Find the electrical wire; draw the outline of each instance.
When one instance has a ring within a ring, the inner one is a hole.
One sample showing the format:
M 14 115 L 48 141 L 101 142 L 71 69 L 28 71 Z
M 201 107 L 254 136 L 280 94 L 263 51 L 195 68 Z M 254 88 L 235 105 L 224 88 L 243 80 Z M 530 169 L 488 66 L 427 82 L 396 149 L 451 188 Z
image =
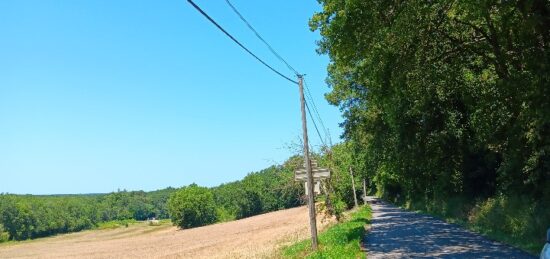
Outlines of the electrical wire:
M 187 0 L 192 6 L 214 25 L 244 50 L 265 66 L 271 70 L 278 75 L 291 82 L 298 85 L 298 82 L 286 76 L 272 67 L 261 59 L 247 48 L 228 32 L 204 11 L 197 5 L 191 0 Z M 303 75 L 299 74 L 291 65 L 274 50 L 269 43 L 265 40 L 261 36 L 232 4 L 227 0 L 226 2 L 231 8 L 240 18 L 247 26 L 268 48 L 272 53 L 292 71 L 299 77 L 303 77 Z M 311 102 L 314 110 L 326 136 L 328 135 L 327 130 L 320 116 L 312 97 L 308 87 L 304 79 L 303 81 L 306 87 L 306 95 Z M 320 133 L 319 129 L 307 101 L 306 100 L 305 105 L 310 116 L 315 129 L 318 136 L 322 144 L 326 147 L 326 143 Z
M 289 64 L 282 56 L 277 53 L 274 49 L 253 27 L 244 17 L 229 0 L 225 0 L 225 1 L 230 7 L 256 36 L 258 39 L 262 41 L 275 56 L 289 68 L 289 70 L 293 71 L 296 75 L 300 75 L 300 73 Z
M 291 82 L 295 84 L 298 84 L 298 82 L 286 76 L 272 67 L 261 59 L 247 48 L 229 33 L 222 27 L 197 5 L 191 0 L 187 0 L 190 4 L 206 18 L 220 30 L 227 36 L 243 49 L 257 60 L 265 66 L 280 76 Z
M 326 138 L 328 137 L 330 140 L 330 134 L 325 126 L 318 110 L 313 99 L 307 83 L 304 78 L 303 82 L 306 89 L 306 95 L 310 100 L 312 104 L 312 107 L 320 123 Z
M 257 38 L 265 44 L 272 53 L 275 56 L 283 63 L 287 66 L 288 69 L 294 72 L 297 76 L 301 76 L 303 78 L 303 76 L 295 69 L 280 55 L 273 48 L 246 19 L 229 0 L 224 0 L 237 15 L 256 36 Z M 328 135 L 327 130 L 322 120 L 315 104 L 312 97 L 308 86 L 304 78 L 303 80 L 306 88 L 306 96 L 312 104 L 312 107 L 320 123 L 326 138 Z M 319 136 L 321 141 L 323 142 L 323 140 L 315 122 L 315 118 L 306 102 L 306 107 L 308 107 L 308 112 Z
M 309 106 L 307 102 L 305 102 L 305 105 L 309 115 L 310 115 L 311 119 L 312 122 L 317 133 L 320 140 L 323 145 L 323 146 L 327 146 L 326 145 L 321 135 L 317 125 L 311 112 Z

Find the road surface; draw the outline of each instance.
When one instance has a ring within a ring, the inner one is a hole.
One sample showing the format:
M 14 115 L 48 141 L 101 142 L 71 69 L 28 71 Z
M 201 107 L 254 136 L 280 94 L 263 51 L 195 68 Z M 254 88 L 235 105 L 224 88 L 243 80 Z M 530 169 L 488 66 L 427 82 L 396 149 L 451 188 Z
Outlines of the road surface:
M 373 197 L 369 198 L 373 212 L 370 231 L 365 237 L 364 241 L 367 252 L 367 258 L 493 258 L 536 258 L 522 251 L 488 239 L 464 229 L 459 226 L 447 223 L 433 217 L 403 210 L 397 207 L 379 201 Z

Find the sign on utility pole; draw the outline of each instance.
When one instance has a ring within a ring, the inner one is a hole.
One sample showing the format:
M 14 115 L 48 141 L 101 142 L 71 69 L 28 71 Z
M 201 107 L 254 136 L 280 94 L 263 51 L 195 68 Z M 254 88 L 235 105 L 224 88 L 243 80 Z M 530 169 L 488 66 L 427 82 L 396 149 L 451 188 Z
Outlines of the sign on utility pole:
M 310 165 L 312 173 L 313 178 L 315 183 L 314 186 L 314 193 L 316 194 L 320 194 L 320 182 L 322 179 L 326 179 L 330 177 L 330 172 L 328 169 L 320 168 L 317 167 L 317 161 L 312 159 L 310 159 Z M 306 167 L 306 163 L 304 160 L 304 167 L 300 168 L 295 171 L 295 181 L 299 181 L 304 182 L 305 190 L 305 194 L 307 195 L 309 194 L 307 181 L 308 177 Z
M 311 161 L 309 155 L 309 150 L 307 130 L 307 125 L 305 109 L 305 103 L 303 87 L 303 75 L 298 75 L 301 109 L 302 127 L 303 131 L 304 157 L 306 173 L 307 177 L 306 186 L 308 193 L 307 197 L 308 199 L 308 207 L 309 211 L 310 225 L 312 245 L 312 250 L 317 250 L 318 244 L 315 207 L 314 198 L 314 185 L 312 169 Z
M 314 165 L 314 161 L 312 159 L 311 163 L 312 173 L 314 181 L 317 182 L 321 180 L 319 179 L 325 179 L 330 177 L 330 172 L 328 169 L 318 168 Z M 304 165 L 304 169 L 299 169 L 295 171 L 295 180 L 298 181 L 307 181 L 307 179 L 308 175 Z

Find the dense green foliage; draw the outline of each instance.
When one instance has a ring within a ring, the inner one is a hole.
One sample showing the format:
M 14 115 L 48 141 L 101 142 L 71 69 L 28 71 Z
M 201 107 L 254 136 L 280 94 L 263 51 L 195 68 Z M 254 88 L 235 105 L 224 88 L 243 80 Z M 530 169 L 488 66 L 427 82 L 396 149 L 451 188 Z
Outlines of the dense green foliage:
M 19 240 L 48 236 L 54 234 L 78 231 L 95 227 L 101 222 L 132 219 L 137 220 L 144 220 L 150 217 L 167 218 L 166 200 L 175 189 L 168 188 L 166 189 L 147 193 L 142 191 L 134 192 L 123 191 L 109 194 L 85 195 L 56 195 L 48 196 L 16 195 L 6 194 L 0 195 L 0 223 L 12 239 Z
M 319 248 L 316 252 L 311 251 L 311 241 L 307 240 L 301 241 L 283 249 L 283 256 L 289 258 L 364 258 L 365 256 L 360 248 L 360 244 L 365 232 L 365 225 L 370 222 L 371 214 L 371 210 L 369 206 L 364 206 L 353 212 L 349 217 L 324 231 L 319 236 L 319 240 L 320 244 Z
M 9 233 L 5 231 L 5 230 L 2 224 L 0 224 L 0 243 L 8 241 L 10 236 L 9 237 Z
M 45 196 L 0 194 L 0 242 L 10 239 L 19 240 L 49 236 L 55 234 L 73 232 L 93 228 L 110 228 L 125 225 L 136 220 L 143 220 L 153 217 L 160 219 L 171 218 L 174 224 L 186 228 L 208 224 L 218 221 L 224 221 L 242 218 L 280 209 L 294 207 L 302 204 L 303 187 L 293 179 L 293 171 L 296 167 L 295 163 L 288 162 L 283 165 L 270 167 L 259 172 L 250 173 L 242 180 L 211 188 L 199 187 L 193 184 L 179 189 L 169 188 L 151 192 L 135 191 L 131 192 L 123 191 L 107 194 L 75 195 L 49 195 Z M 298 161 L 299 157 L 294 157 L 288 161 Z
M 173 193 L 168 201 L 168 208 L 171 219 L 174 224 L 182 228 L 190 228 L 210 224 L 216 221 L 216 212 L 213 194 L 207 187 L 200 187 L 195 184 L 193 184 L 186 187 L 184 187 Z
M 97 228 L 98 229 L 114 229 L 122 227 L 127 227 L 131 224 L 133 224 L 139 222 L 134 219 L 126 219 L 124 220 L 115 220 L 103 222 L 98 223 Z
M 294 181 L 293 169 L 297 167 L 290 162 L 284 163 L 286 165 L 272 166 L 261 171 L 249 174 L 242 180 L 220 185 L 212 189 L 218 207 L 227 219 L 238 219 L 263 213 L 297 206 L 302 204 L 300 197 L 303 193 L 303 187 L 298 183 Z M 296 158 L 292 158 L 288 161 L 296 160 Z
M 333 90 L 326 96 L 329 102 L 340 107 L 345 118 L 344 135 L 351 159 L 358 172 L 369 178 L 379 195 L 395 201 L 422 205 L 426 210 L 458 215 L 472 224 L 521 239 L 544 241 L 544 232 L 550 225 L 550 29 L 550 2 L 545 0 L 506 1 L 492 0 L 397 1 L 319 0 L 324 9 L 314 15 L 310 23 L 312 29 L 320 32 L 319 52 L 330 56 L 328 83 Z M 506 224 L 503 228 L 490 222 Z
M 364 194 L 362 188 L 362 182 L 365 178 L 364 169 L 361 163 L 355 162 L 361 159 L 357 156 L 362 153 L 355 152 L 350 142 L 344 142 L 333 146 L 330 150 L 326 150 L 318 159 L 323 167 L 331 169 L 331 177 L 324 181 L 330 190 L 328 193 L 330 200 L 326 200 L 334 205 L 332 213 L 339 219 L 340 215 L 346 210 L 352 208 L 354 204 L 353 192 L 350 169 L 354 172 L 353 176 L 355 181 L 356 195 L 359 204 L 363 202 L 361 198 Z

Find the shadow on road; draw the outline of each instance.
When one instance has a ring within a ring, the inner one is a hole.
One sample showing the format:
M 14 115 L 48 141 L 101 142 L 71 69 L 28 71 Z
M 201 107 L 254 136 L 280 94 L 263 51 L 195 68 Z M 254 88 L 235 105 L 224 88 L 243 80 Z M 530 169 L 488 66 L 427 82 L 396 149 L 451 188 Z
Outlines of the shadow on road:
M 364 239 L 365 246 L 368 258 L 475 258 L 536 258 L 522 251 L 488 239 L 457 226 L 429 216 L 403 210 L 387 203 L 379 202 L 371 205 L 373 212 L 373 218 L 371 222 L 371 230 Z

